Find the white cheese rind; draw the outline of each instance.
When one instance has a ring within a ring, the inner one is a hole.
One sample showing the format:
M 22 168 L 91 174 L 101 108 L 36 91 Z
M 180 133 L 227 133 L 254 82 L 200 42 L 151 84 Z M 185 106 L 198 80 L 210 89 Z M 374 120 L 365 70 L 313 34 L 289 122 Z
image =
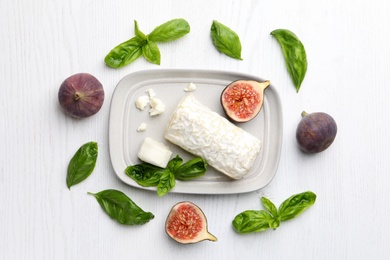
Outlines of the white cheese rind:
M 182 100 L 173 114 L 165 130 L 164 137 L 171 142 L 191 153 L 201 157 L 207 161 L 207 163 L 219 171 L 234 179 L 239 179 L 248 173 L 252 166 L 261 149 L 261 140 L 233 124 L 225 118 L 197 101 L 193 95 L 189 94 Z
M 169 147 L 162 143 L 156 141 L 148 137 L 146 137 L 143 142 L 138 153 L 138 158 L 144 162 L 146 162 L 162 168 L 166 167 L 171 157 L 172 153 L 169 148 Z

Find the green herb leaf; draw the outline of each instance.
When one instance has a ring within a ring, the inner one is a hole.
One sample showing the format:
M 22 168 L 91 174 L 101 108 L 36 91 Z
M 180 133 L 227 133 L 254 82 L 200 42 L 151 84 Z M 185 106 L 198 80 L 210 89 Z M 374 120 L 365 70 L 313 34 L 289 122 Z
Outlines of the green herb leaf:
M 230 57 L 235 59 L 242 60 L 241 55 L 241 49 L 242 49 L 240 40 L 238 35 L 232 30 L 228 27 L 222 24 L 215 20 L 214 20 L 211 27 L 211 38 L 214 45 L 218 51 L 225 54 Z
M 142 48 L 147 42 L 143 39 L 138 37 L 134 37 L 129 40 L 120 44 L 110 51 L 106 56 L 104 61 L 109 67 L 116 68 L 120 68 L 126 66 L 134 61 L 142 55 Z
M 88 142 L 80 147 L 71 160 L 68 166 L 67 175 L 66 180 L 67 186 L 70 190 L 70 187 L 81 182 L 87 178 L 93 171 L 95 167 L 97 159 L 98 153 L 98 146 L 96 142 Z
M 183 161 L 183 159 L 178 156 L 180 155 L 177 155 L 177 156 L 169 161 L 167 167 L 171 172 L 174 172 L 179 168 Z
M 295 86 L 297 92 L 298 92 L 304 79 L 307 69 L 307 61 L 305 49 L 303 44 L 294 33 L 288 30 L 284 29 L 278 29 L 271 32 L 271 34 L 276 38 L 280 45 L 282 49 L 287 69 L 292 79 Z
M 138 225 L 145 224 L 155 217 L 152 213 L 144 211 L 139 207 L 128 197 L 122 192 L 117 190 L 105 190 L 95 194 L 88 192 L 88 194 L 93 195 L 96 199 L 104 211 L 113 219 L 124 225 Z
M 273 224 L 274 223 L 273 218 L 269 213 L 263 210 L 246 210 L 235 217 L 232 223 L 234 230 L 239 233 L 243 234 L 247 233 L 260 232 L 264 231 L 270 228 L 271 227 L 271 223 Z M 271 228 L 275 228 L 277 227 L 273 227 Z
M 166 170 L 162 170 L 162 174 L 160 178 L 160 180 L 157 186 L 157 193 L 159 197 L 160 197 L 166 194 L 172 189 L 173 189 L 176 183 L 175 178 L 175 177 L 171 171 L 168 169 L 164 169 Z
M 175 40 L 180 38 L 184 36 L 190 32 L 190 27 L 187 21 L 183 19 L 179 18 L 181 19 L 174 19 L 167 22 L 155 28 L 148 36 L 149 41 L 158 42 L 166 42 Z
M 161 176 L 163 172 L 163 169 L 159 167 L 146 163 L 141 163 L 143 164 L 132 165 L 134 166 L 129 166 L 125 169 L 125 173 L 134 180 L 140 185 L 144 187 L 146 187 L 157 186 L 160 181 Z
M 151 41 L 148 41 L 147 44 L 142 47 L 142 52 L 144 57 L 150 62 L 154 64 L 160 65 L 160 52 L 158 47 L 157 44 Z
M 182 165 L 174 171 L 174 175 L 176 179 L 185 181 L 200 177 L 204 175 L 207 169 L 207 165 L 206 161 L 201 158 L 195 158 L 193 159 L 188 161 Z
M 265 208 L 271 213 L 274 218 L 278 218 L 279 214 L 278 216 L 278 210 L 276 206 L 268 199 L 264 197 L 262 197 L 261 200 L 262 203 Z
M 293 218 L 297 216 L 310 207 L 314 204 L 316 200 L 316 196 L 313 192 L 309 191 L 301 193 L 292 196 L 286 200 L 280 205 L 278 213 L 279 213 L 280 219 L 281 221 L 285 221 Z
M 134 20 L 135 32 L 136 37 L 141 38 L 139 39 L 147 40 L 147 38 L 145 34 L 139 30 L 138 23 L 136 20 Z

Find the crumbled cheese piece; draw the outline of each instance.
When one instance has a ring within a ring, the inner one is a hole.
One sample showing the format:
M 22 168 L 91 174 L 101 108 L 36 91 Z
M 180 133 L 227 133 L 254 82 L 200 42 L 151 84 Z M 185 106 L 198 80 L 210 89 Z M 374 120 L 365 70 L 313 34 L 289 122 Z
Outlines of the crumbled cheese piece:
M 185 89 L 184 87 L 184 91 L 189 92 L 195 91 L 196 89 L 196 85 L 195 84 L 191 82 Z
M 154 90 L 153 89 L 149 89 L 144 92 L 148 93 L 150 99 L 151 99 L 156 96 L 156 94 Z
M 137 131 L 138 132 L 142 132 L 146 130 L 147 126 L 147 124 L 146 123 L 142 123 L 138 126 Z
M 140 110 L 141 110 L 142 112 L 149 103 L 150 108 L 149 112 L 150 116 L 155 116 L 160 114 L 164 112 L 165 110 L 165 104 L 159 99 L 155 97 L 156 95 L 155 91 L 153 89 L 149 89 L 145 91 L 148 95 L 143 95 L 138 98 L 135 103 L 136 107 Z
M 149 104 L 150 100 L 149 96 L 143 95 L 144 96 L 140 96 L 136 101 L 135 104 L 136 106 L 139 110 L 143 111 L 148 104 Z
M 150 116 L 155 116 L 160 114 L 164 112 L 165 110 L 165 104 L 159 99 L 152 97 L 149 103 L 151 108 L 149 111 Z
M 167 165 L 172 155 L 172 153 L 167 145 L 164 144 L 156 141 L 148 137 L 147 136 L 144 140 L 138 153 L 138 158 L 144 162 L 163 168 L 165 168 Z

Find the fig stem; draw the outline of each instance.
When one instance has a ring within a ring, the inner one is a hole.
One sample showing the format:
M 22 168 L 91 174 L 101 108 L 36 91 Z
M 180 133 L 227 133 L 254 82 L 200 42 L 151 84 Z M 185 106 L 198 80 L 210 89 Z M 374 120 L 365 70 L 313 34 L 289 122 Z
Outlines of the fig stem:
M 271 81 L 267 80 L 263 82 L 257 82 L 259 86 L 262 90 L 265 90 L 270 84 L 270 82 Z
M 77 92 L 75 92 L 74 95 L 74 100 L 76 101 L 80 99 L 80 94 Z
M 306 116 L 308 113 L 305 111 L 304 110 L 301 114 L 302 117 Z
M 218 237 L 216 237 L 212 234 L 208 232 L 207 231 L 207 235 L 206 239 L 207 239 L 214 242 L 219 240 L 216 238 Z

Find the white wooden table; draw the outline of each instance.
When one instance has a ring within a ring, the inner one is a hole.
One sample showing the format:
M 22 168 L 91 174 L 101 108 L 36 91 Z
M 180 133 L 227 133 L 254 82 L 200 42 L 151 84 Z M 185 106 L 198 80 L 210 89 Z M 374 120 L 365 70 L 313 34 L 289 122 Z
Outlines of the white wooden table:
M 282 259 L 388 259 L 390 252 L 389 218 L 390 208 L 390 145 L 389 136 L 390 86 L 390 2 L 384 0 L 308 1 L 237 1 L 177 1 L 99 1 L 49 0 L 21 1 L 1 0 L 0 5 L 0 213 L 0 259 Z M 279 167 L 273 181 L 263 189 L 245 194 L 223 195 L 209 195 L 171 194 L 158 198 L 155 193 L 128 186 L 117 178 L 111 165 L 108 138 L 108 128 L 111 96 L 120 79 L 133 71 L 176 68 L 238 71 L 269 79 L 278 90 L 283 106 L 283 143 Z M 134 36 L 134 20 L 138 21 L 141 30 L 148 33 L 161 23 L 179 17 L 186 19 L 191 27 L 191 33 L 179 40 L 159 45 L 162 56 L 160 66 L 154 65 L 141 58 L 125 68 L 115 70 L 105 66 L 103 59 L 112 47 Z M 250 235 L 239 235 L 232 230 L 231 222 L 235 215 L 247 209 L 261 209 L 259 197 L 266 196 L 278 205 L 289 196 L 310 189 L 318 195 L 315 205 L 297 218 L 281 224 L 278 229 Z M 89 119 L 75 120 L 62 113 L 57 98 L 59 86 L 65 78 L 77 72 L 88 72 L 99 78 L 104 85 L 106 98 L 101 111 Z M 181 200 L 189 200 L 199 205 L 208 217 L 210 231 L 218 237 L 218 243 L 207 242 L 186 246 L 176 243 L 165 234 L 164 223 L 171 206 Z M 339 132 L 333 145 L 323 153 L 309 156 L 300 152 L 295 141 L 295 132 L 302 110 L 327 112 L 337 120 Z M 117 224 L 106 215 L 88 191 L 97 192 L 108 188 L 121 190 L 144 209 L 156 215 L 147 225 L 130 227 Z M 278 27 L 294 31 L 305 45 L 309 64 L 306 77 L 299 93 L 295 91 L 286 69 L 280 48 L 270 32 Z M 79 146 L 88 141 L 98 141 L 99 155 L 96 169 L 87 180 L 68 190 L 65 183 L 67 164 Z M 209 33 L 212 20 L 217 20 L 233 29 L 241 38 L 243 61 L 234 60 L 217 52 L 212 45 Z

